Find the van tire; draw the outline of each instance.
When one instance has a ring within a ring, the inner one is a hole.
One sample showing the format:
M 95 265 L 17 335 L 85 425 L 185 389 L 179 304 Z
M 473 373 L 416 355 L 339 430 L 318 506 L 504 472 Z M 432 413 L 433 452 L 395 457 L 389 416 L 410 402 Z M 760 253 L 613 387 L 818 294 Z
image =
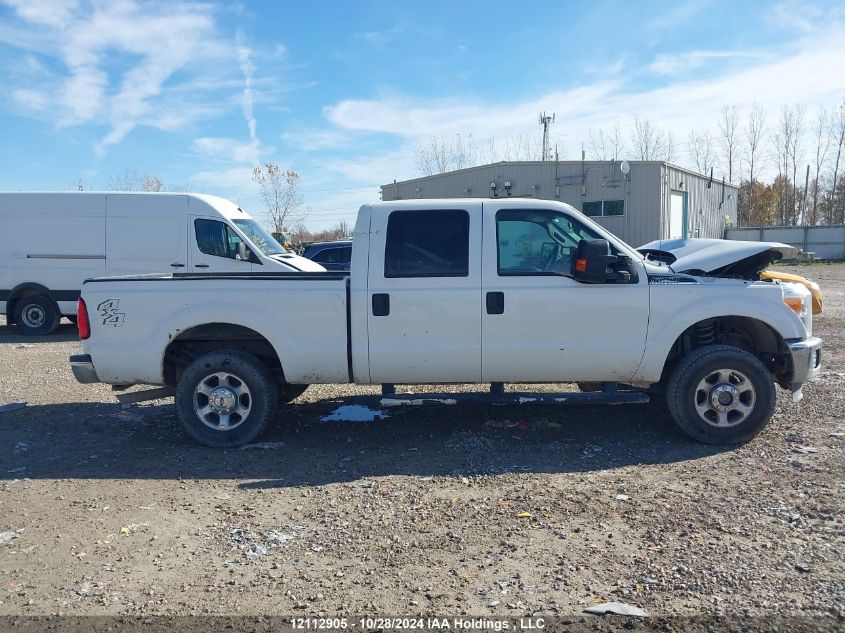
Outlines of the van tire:
M 774 414 L 776 399 L 775 387 L 769 370 L 758 358 L 744 350 L 729 345 L 709 345 L 694 350 L 680 360 L 671 375 L 667 385 L 666 400 L 672 418 L 688 435 L 702 443 L 718 445 L 745 443 L 756 436 L 766 425 Z M 719 390 L 725 390 L 726 402 L 719 401 Z
M 208 353 L 195 360 L 181 374 L 176 387 L 175 402 L 180 421 L 190 436 L 203 445 L 211 447 L 236 447 L 249 443 L 264 431 L 277 412 L 278 387 L 269 368 L 258 358 L 246 352 L 226 349 Z
M 57 329 L 60 321 L 61 315 L 55 303 L 46 295 L 31 294 L 20 297 L 16 300 L 13 317 L 18 331 L 25 335 L 49 335 Z
M 288 404 L 304 393 L 310 385 L 304 384 L 299 384 L 283 383 L 279 385 L 278 393 L 278 400 L 279 404 Z

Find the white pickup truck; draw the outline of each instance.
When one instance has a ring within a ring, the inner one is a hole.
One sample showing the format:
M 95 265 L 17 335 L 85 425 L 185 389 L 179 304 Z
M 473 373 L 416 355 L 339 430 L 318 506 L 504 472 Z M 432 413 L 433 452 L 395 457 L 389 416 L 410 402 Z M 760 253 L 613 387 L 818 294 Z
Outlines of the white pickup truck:
M 236 446 L 253 440 L 275 416 L 278 404 L 292 401 L 311 383 L 383 384 L 382 406 L 437 401 L 453 404 L 456 397 L 434 394 L 397 397 L 393 384 L 490 383 L 490 392 L 474 396 L 497 403 L 648 403 L 650 396 L 664 397 L 674 419 L 692 438 L 709 443 L 734 443 L 753 438 L 773 416 L 776 383 L 800 398 L 802 384 L 821 370 L 821 340 L 813 336 L 810 294 L 804 287 L 759 280 L 759 272 L 791 247 L 764 243 L 691 240 L 651 244 L 639 253 L 570 206 L 558 202 L 523 199 L 454 199 L 387 202 L 360 207 L 354 234 L 351 273 L 245 273 L 156 275 L 86 280 L 77 316 L 85 353 L 69 359 L 76 378 L 82 383 L 103 382 L 123 388 L 137 383 L 163 386 L 148 392 L 124 394 L 128 401 L 174 394 L 180 421 L 196 440 L 210 446 Z M 601 390 L 552 393 L 515 393 L 504 390 L 504 383 L 562 383 L 595 383 Z

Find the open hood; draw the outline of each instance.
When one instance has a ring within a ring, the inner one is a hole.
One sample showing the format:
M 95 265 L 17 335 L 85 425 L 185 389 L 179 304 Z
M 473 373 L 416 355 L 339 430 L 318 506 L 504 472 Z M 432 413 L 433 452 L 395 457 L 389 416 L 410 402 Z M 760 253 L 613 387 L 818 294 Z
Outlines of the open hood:
M 714 239 L 675 239 L 653 241 L 636 249 L 647 259 L 669 265 L 674 273 L 681 273 L 757 280 L 760 272 L 773 262 L 781 259 L 794 257 L 799 250 L 786 244 L 779 243 Z

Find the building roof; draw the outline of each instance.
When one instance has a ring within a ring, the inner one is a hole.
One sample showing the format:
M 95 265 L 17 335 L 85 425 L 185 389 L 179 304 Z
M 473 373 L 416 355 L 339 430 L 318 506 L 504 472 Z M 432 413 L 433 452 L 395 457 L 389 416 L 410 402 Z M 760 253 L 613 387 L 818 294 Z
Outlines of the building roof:
M 402 185 L 425 182 L 440 178 L 498 167 L 514 167 L 554 165 L 556 163 L 560 166 L 584 166 L 605 165 L 612 163 L 621 163 L 621 160 L 561 160 L 559 161 L 503 161 L 474 166 L 416 178 L 392 182 L 381 185 L 380 188 L 396 185 Z M 672 169 L 698 178 L 709 179 L 709 176 L 665 161 L 648 161 L 626 160 L 633 167 L 647 165 L 664 165 Z M 725 182 L 726 186 L 738 189 L 738 185 Z M 714 182 L 721 182 L 720 178 L 714 177 Z

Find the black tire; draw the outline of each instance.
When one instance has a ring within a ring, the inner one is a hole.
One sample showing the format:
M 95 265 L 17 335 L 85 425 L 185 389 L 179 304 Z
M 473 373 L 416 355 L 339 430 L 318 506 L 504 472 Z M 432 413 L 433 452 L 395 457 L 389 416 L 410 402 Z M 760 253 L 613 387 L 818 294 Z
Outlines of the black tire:
M 45 295 L 26 295 L 16 300 L 13 314 L 17 329 L 21 334 L 30 335 L 47 335 L 53 333 L 58 327 L 61 316 L 55 303 Z
M 188 366 L 178 380 L 175 399 L 179 418 L 187 433 L 201 444 L 211 447 L 236 447 L 250 442 L 263 432 L 275 415 L 278 395 L 277 385 L 268 367 L 253 355 L 239 350 L 219 350 L 203 355 Z M 215 403 L 231 404 L 236 410 L 228 414 L 229 428 L 213 428 L 215 424 L 219 426 L 224 417 L 210 410 Z M 214 402 L 207 396 L 198 392 L 201 387 L 212 394 L 221 387 Z M 224 384 L 212 377 L 216 374 L 230 376 Z M 210 411 L 201 419 L 199 411 L 207 407 Z M 246 411 L 242 416 L 238 411 Z
M 304 384 L 298 384 L 284 383 L 279 385 L 278 394 L 278 404 L 288 404 L 304 393 L 310 385 Z
M 671 415 L 677 424 L 690 436 L 700 442 L 717 445 L 743 443 L 755 437 L 770 420 L 774 412 L 776 397 L 774 384 L 769 371 L 759 359 L 742 349 L 725 345 L 709 345 L 695 350 L 682 359 L 674 369 L 667 384 L 666 401 Z M 727 390 L 726 402 L 719 401 L 719 390 Z M 719 418 L 723 413 L 724 418 L 720 427 Z M 730 410 L 717 410 L 717 405 Z M 729 370 L 727 375 L 718 370 Z

